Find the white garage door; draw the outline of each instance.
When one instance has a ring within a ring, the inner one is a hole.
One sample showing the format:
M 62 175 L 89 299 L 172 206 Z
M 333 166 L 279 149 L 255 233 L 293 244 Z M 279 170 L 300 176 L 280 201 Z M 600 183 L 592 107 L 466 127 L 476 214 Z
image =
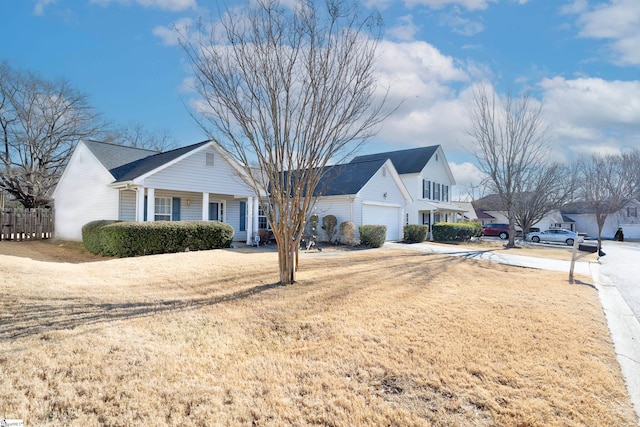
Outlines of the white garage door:
M 395 207 L 363 204 L 363 225 L 386 225 L 387 231 L 386 240 L 400 240 L 400 207 Z

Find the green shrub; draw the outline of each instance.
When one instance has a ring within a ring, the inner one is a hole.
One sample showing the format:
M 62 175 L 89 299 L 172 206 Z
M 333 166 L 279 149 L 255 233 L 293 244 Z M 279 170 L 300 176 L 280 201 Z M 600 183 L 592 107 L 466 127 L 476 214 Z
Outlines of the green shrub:
M 127 257 L 154 254 L 179 252 L 187 250 L 202 250 L 229 247 L 232 241 L 234 230 L 230 225 L 214 221 L 182 221 L 178 222 L 119 222 L 105 225 L 97 229 L 99 244 L 99 252 L 94 252 L 107 256 Z
M 404 241 L 407 243 L 418 243 L 426 240 L 427 235 L 428 231 L 428 225 L 410 224 L 405 226 L 403 230 L 404 236 Z
M 319 220 L 319 219 L 318 215 L 314 214 L 312 214 L 309 218 L 307 225 L 307 229 L 306 234 L 311 237 L 315 240 L 317 237 L 317 231 Z
M 337 223 L 338 225 L 337 218 L 333 215 L 327 215 L 322 218 L 322 228 L 324 231 L 327 238 L 327 241 L 331 243 L 334 242 L 336 231 Z
M 350 221 L 345 221 L 340 224 L 340 231 L 344 238 L 347 245 L 351 246 L 354 244 L 355 236 L 355 231 L 356 231 L 354 223 Z
M 100 229 L 105 226 L 111 224 L 116 223 L 122 221 L 112 220 L 95 220 L 97 221 L 92 221 L 86 224 L 82 227 L 82 240 L 85 247 L 88 251 L 92 253 L 97 254 L 101 253 L 101 246 Z
M 386 225 L 359 225 L 360 243 L 365 246 L 376 248 L 381 247 L 384 243 L 386 239 Z
M 433 225 L 432 233 L 434 241 L 466 241 L 473 237 L 480 236 L 482 228 L 481 224 L 477 222 L 460 222 L 458 223 L 437 223 Z

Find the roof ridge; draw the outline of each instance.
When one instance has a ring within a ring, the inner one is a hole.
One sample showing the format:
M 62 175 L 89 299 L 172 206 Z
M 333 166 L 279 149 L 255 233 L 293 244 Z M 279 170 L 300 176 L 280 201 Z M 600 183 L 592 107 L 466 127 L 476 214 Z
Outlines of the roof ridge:
M 143 151 L 145 151 L 156 154 L 160 153 L 159 151 L 138 147 L 134 147 L 115 143 L 111 142 L 100 141 L 91 139 L 87 139 L 83 141 L 86 143 L 87 142 L 100 144 L 107 145 L 115 147 L 123 148 L 132 149 Z

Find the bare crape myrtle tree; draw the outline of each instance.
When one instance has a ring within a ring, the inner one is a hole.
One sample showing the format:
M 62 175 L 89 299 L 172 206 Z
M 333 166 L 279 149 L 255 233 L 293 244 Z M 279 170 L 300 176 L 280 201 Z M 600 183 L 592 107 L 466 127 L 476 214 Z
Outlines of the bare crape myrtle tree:
M 374 97 L 377 83 L 374 67 L 375 54 L 382 22 L 377 14 L 362 16 L 354 5 L 343 1 L 316 2 L 312 1 L 285 2 L 258 0 L 249 3 L 242 8 L 226 10 L 220 20 L 210 25 L 201 24 L 195 29 L 178 29 L 182 46 L 192 66 L 196 88 L 201 97 L 193 115 L 210 137 L 218 142 L 242 166 L 245 178 L 261 199 L 260 203 L 278 245 L 280 282 L 289 285 L 295 281 L 295 263 L 315 189 L 327 164 L 344 158 L 375 133 L 388 112 L 384 110 L 386 97 Z
M 532 204 L 524 198 L 532 187 L 553 181 L 540 176 L 540 172 L 548 169 L 549 173 L 555 173 L 555 169 L 547 166 L 549 151 L 545 136 L 547 128 L 542 117 L 542 105 L 536 103 L 528 94 L 518 98 L 508 95 L 502 99 L 495 95 L 491 89 L 485 86 L 479 86 L 474 93 L 473 103 L 469 108 L 470 125 L 468 132 L 474 142 L 470 150 L 476 158 L 481 169 L 486 176 L 486 181 L 490 190 L 498 194 L 506 211 L 510 227 L 508 247 L 515 247 L 515 230 L 518 208 Z

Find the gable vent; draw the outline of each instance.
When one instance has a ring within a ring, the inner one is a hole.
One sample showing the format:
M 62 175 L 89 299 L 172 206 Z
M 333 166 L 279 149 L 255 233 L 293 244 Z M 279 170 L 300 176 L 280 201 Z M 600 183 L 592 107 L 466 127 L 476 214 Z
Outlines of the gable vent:
M 206 158 L 205 160 L 206 166 L 214 166 L 214 153 L 206 153 Z

